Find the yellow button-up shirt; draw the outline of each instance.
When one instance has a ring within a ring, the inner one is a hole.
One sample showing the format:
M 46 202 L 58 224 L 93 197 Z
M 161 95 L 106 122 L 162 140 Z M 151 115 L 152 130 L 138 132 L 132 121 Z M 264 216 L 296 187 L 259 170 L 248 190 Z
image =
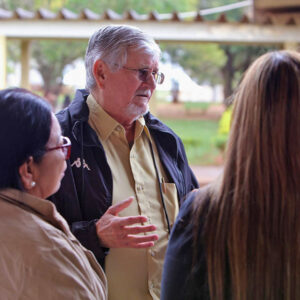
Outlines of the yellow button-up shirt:
M 160 299 L 160 288 L 163 262 L 168 240 L 167 224 L 160 197 L 158 180 L 164 179 L 164 198 L 171 225 L 178 214 L 178 203 L 176 187 L 174 183 L 168 183 L 168 179 L 159 158 L 155 144 L 152 140 L 143 116 L 136 120 L 134 142 L 130 149 L 123 126 L 106 113 L 91 95 L 86 99 L 90 111 L 89 124 L 96 132 L 104 148 L 113 179 L 113 205 L 133 195 L 136 201 L 118 215 L 127 216 L 146 215 L 150 224 L 156 225 L 159 238 L 153 247 L 146 249 L 112 248 L 105 260 L 105 270 L 108 280 L 109 300 L 127 300 Z M 149 142 L 151 142 L 159 175 L 157 179 Z

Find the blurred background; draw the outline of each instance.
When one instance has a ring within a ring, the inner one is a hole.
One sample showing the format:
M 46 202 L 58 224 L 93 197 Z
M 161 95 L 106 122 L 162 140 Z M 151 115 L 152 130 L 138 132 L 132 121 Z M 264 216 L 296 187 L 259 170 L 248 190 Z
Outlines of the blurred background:
M 220 174 L 225 155 L 226 143 L 230 126 L 231 108 L 234 92 L 243 73 L 255 58 L 268 51 L 279 49 L 299 50 L 300 6 L 299 0 L 264 0 L 244 1 L 222 0 L 75 0 L 0 0 L 0 88 L 22 86 L 44 96 L 51 104 L 55 112 L 63 108 L 71 102 L 76 88 L 85 88 L 84 54 L 89 35 L 102 25 L 113 23 L 132 24 L 150 33 L 158 42 L 163 52 L 159 69 L 165 74 L 165 82 L 158 86 L 151 102 L 151 111 L 173 129 L 183 139 L 189 162 L 202 185 L 211 181 Z

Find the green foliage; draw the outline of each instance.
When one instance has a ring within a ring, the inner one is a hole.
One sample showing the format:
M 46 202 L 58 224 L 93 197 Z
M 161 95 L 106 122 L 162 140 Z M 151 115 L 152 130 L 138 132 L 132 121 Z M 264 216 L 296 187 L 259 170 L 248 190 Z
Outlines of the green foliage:
M 198 0 L 198 8 L 201 9 L 206 9 L 208 8 L 221 6 L 230 4 L 238 2 L 237 0 Z
M 99 14 L 103 13 L 106 9 L 111 9 L 120 14 L 132 9 L 140 13 L 148 13 L 154 10 L 163 13 L 176 11 L 184 11 L 195 10 L 197 5 L 197 0 L 150 0 L 146 2 L 138 0 L 91 0 L 87 1 L 77 0 L 2 0 L 3 8 L 13 10 L 19 7 L 33 11 L 42 8 L 48 9 L 54 12 L 58 12 L 62 8 L 67 8 L 79 14 L 85 7 Z M 32 46 L 32 54 L 37 67 L 43 78 L 46 92 L 50 90 L 58 91 L 62 80 L 62 73 L 65 65 L 72 63 L 76 58 L 84 56 L 84 52 L 87 44 L 86 42 L 46 41 L 36 41 Z
M 161 43 L 162 49 L 169 53 L 172 61 L 180 64 L 194 80 L 200 84 L 207 83 L 213 85 L 223 83 L 225 97 L 230 96 L 234 88 L 237 84 L 243 72 L 256 57 L 270 49 L 265 47 L 231 46 L 220 46 L 216 44 L 165 44 Z M 145 14 L 155 10 L 161 13 L 168 13 L 176 11 L 182 12 L 215 7 L 228 4 L 235 3 L 235 0 L 150 0 L 146 1 L 134 0 L 91 0 L 87 1 L 81 0 L 1 0 L 1 8 L 12 10 L 21 7 L 32 11 L 41 8 L 45 8 L 55 12 L 59 11 L 63 7 L 79 13 L 85 8 L 90 9 L 96 13 L 101 14 L 107 9 L 111 9 L 121 14 L 129 10 L 134 10 L 141 14 Z M 83 57 L 86 43 L 56 41 L 54 42 L 46 41 L 44 42 L 35 42 L 33 46 L 33 57 L 44 80 L 46 89 L 57 88 L 61 82 L 64 66 L 72 62 L 79 57 Z M 244 12 L 243 8 L 225 13 L 229 20 L 239 20 Z M 216 19 L 218 14 L 203 17 L 206 19 Z M 9 51 L 9 61 L 14 59 L 14 52 Z
M 84 9 L 87 8 L 99 14 L 103 13 L 107 10 L 110 9 L 120 14 L 130 10 L 134 10 L 139 13 L 142 14 L 148 13 L 154 10 L 163 13 L 171 12 L 176 10 L 180 11 L 195 10 L 197 5 L 197 0 L 150 0 L 146 1 L 134 0 L 101 0 L 103 1 L 95 0 L 84 1 L 80 0 L 54 0 L 50 1 L 46 0 L 34 0 L 34 8 L 44 7 L 53 11 L 57 11 L 63 7 L 67 8 L 76 13 L 78 13 Z
M 224 65 L 226 58 L 221 48 L 216 44 L 175 44 L 171 44 L 164 43 L 160 44 L 162 49 L 170 54 L 172 62 L 180 64 L 194 80 L 200 84 L 203 83 L 209 83 L 215 85 L 222 82 L 222 76 L 221 78 L 220 68 Z
M 227 58 L 227 63 L 230 63 L 224 65 L 222 71 L 224 80 L 224 84 L 228 83 L 228 93 L 224 96 L 226 97 L 230 96 L 238 84 L 243 74 L 253 61 L 258 57 L 267 52 L 272 51 L 278 49 L 278 46 L 267 46 L 259 45 L 261 46 L 253 45 L 221 45 L 220 47 L 224 52 Z M 232 69 L 232 73 L 228 70 L 228 69 Z
M 65 66 L 71 63 L 79 57 L 83 57 L 85 52 L 86 42 L 78 41 L 62 41 L 58 42 L 54 41 L 37 41 L 32 44 L 32 53 L 37 63 L 37 69 L 41 74 L 43 78 L 44 82 L 44 88 L 46 92 L 52 89 L 56 90 L 55 92 L 59 92 L 56 89 L 58 89 L 62 82 L 62 72 Z
M 236 0 L 199 0 L 198 9 L 204 9 L 222 6 L 235 3 L 239 1 Z M 239 9 L 236 9 L 231 11 L 227 11 L 226 14 L 226 18 L 231 21 L 236 21 L 240 20 L 245 11 L 244 7 Z M 214 20 L 218 17 L 220 13 L 215 13 L 217 14 L 206 15 L 205 18 L 207 20 Z
M 228 134 L 221 134 L 217 135 L 214 139 L 214 143 L 217 148 L 222 152 L 224 152 L 225 151 L 228 138 Z
M 277 49 L 277 46 L 260 46 L 238 45 L 199 44 L 172 44 L 162 43 L 161 46 L 163 50 L 169 53 L 172 62 L 180 64 L 193 79 L 200 84 L 207 83 L 212 85 L 223 84 L 224 88 L 224 94 L 225 98 L 230 96 L 240 80 L 243 73 L 256 58 L 266 52 Z
M 237 45 L 198 44 L 185 44 L 181 45 L 163 44 L 162 48 L 170 54 L 172 61 L 181 65 L 193 79 L 199 83 L 208 83 L 212 85 L 223 84 L 224 88 L 224 97 L 226 98 L 230 96 L 237 85 L 243 73 L 256 58 L 265 52 L 276 49 L 277 47 Z M 233 0 L 199 0 L 198 9 L 210 8 L 237 2 Z M 236 21 L 240 20 L 245 11 L 242 9 L 238 9 L 226 13 L 227 20 Z M 216 19 L 219 13 L 203 17 L 207 20 Z
M 3 0 L 0 2 L 1 4 L 1 8 L 9 10 L 13 10 L 19 7 L 21 7 L 29 10 L 33 8 L 33 0 Z
M 15 69 L 15 64 L 14 62 L 18 61 L 20 56 L 20 43 L 16 41 L 12 40 L 9 40 L 7 43 L 7 74 L 14 73 Z
M 34 9 L 38 9 L 42 7 L 43 8 L 48 9 L 54 12 L 55 12 L 59 11 L 63 6 L 64 8 L 67 1 L 65 0 L 33 0 L 34 4 Z
M 88 8 L 98 13 L 103 13 L 105 10 L 110 9 L 114 10 L 116 12 L 121 14 L 129 10 L 134 10 L 139 13 L 143 14 L 148 13 L 154 10 L 163 13 L 171 12 L 176 10 L 181 11 L 191 10 L 195 10 L 197 4 L 197 0 L 150 0 L 146 1 L 134 0 L 122 0 L 124 1 L 116 0 L 102 0 L 101 2 L 98 0 L 92 0 L 88 2 L 83 1 L 79 0 L 66 0 L 65 6 L 77 12 L 84 8 Z
M 217 135 L 214 139 L 214 143 L 217 148 L 222 152 L 224 152 L 226 147 L 227 142 L 230 130 L 231 121 L 232 111 L 232 105 L 225 110 L 219 122 L 218 130 L 218 134 Z

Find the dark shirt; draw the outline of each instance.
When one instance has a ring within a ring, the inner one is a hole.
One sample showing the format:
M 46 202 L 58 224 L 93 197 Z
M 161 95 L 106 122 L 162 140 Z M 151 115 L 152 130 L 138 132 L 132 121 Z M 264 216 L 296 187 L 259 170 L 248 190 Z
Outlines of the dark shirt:
M 209 299 L 209 295 L 207 279 L 207 274 L 205 256 L 204 250 L 201 238 L 197 244 L 197 264 L 193 264 L 194 237 L 193 204 L 198 193 L 196 192 L 191 192 L 181 208 L 171 233 L 164 264 L 162 283 L 161 300 L 184 300 L 205 299 Z M 203 226 L 203 222 L 200 222 L 199 230 L 197 233 L 200 237 Z M 205 219 L 205 214 L 201 218 Z

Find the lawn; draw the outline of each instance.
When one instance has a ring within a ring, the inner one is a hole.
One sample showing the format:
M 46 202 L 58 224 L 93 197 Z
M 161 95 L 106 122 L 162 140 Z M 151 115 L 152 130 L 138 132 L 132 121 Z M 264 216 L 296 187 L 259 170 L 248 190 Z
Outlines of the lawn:
M 184 102 L 184 106 L 187 111 L 194 109 L 200 109 L 204 111 L 208 109 L 211 104 L 212 106 L 212 102 Z
M 218 121 L 212 120 L 193 120 L 163 119 L 163 122 L 168 125 L 171 129 L 175 131 L 182 140 L 184 144 L 186 151 L 189 163 L 192 165 L 215 165 L 220 164 L 220 158 L 221 154 L 219 149 L 215 146 L 215 142 L 218 130 Z

